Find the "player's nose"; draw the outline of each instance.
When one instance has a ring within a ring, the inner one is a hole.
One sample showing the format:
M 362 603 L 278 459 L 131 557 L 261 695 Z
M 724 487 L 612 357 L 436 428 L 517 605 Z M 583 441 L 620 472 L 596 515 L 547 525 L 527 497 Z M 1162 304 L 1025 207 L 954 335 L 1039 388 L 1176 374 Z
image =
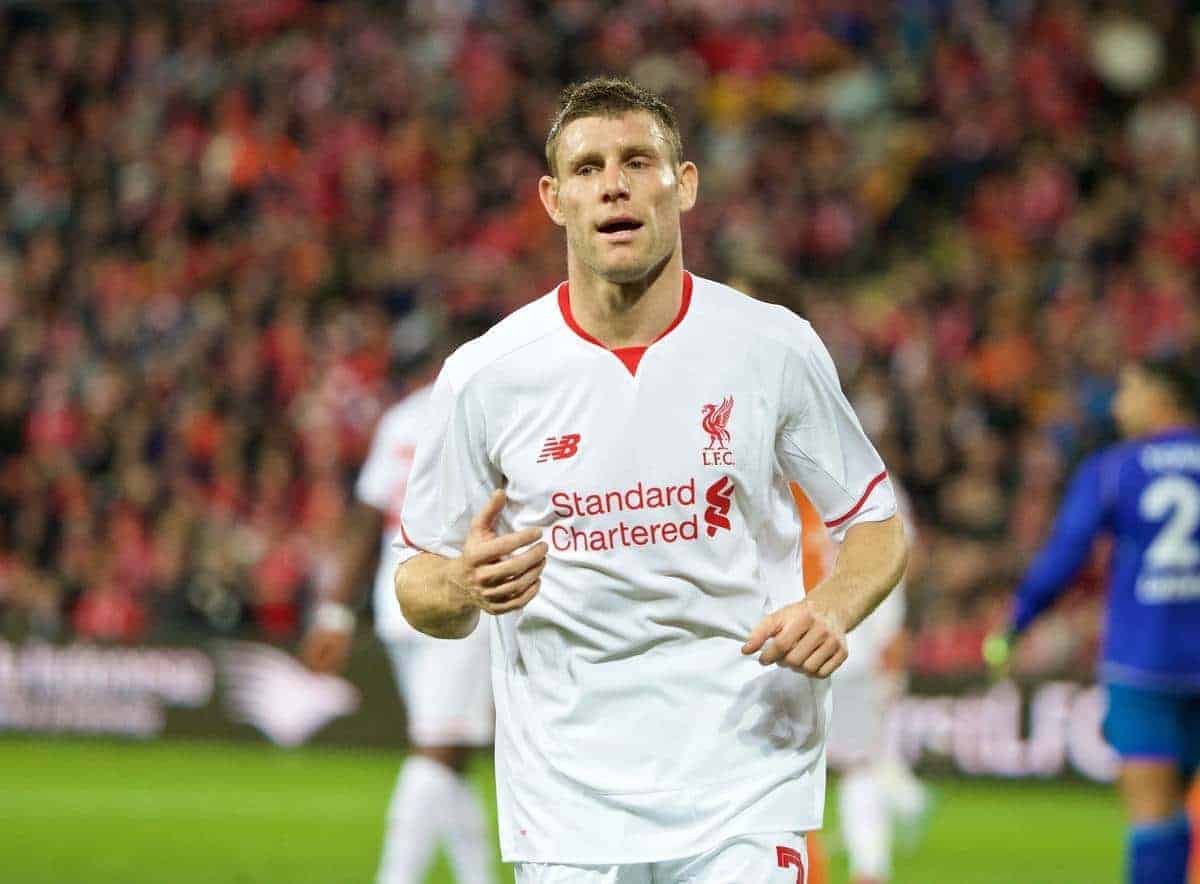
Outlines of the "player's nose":
M 606 170 L 604 177 L 604 200 L 610 201 L 629 196 L 629 182 L 624 170 L 619 164 Z

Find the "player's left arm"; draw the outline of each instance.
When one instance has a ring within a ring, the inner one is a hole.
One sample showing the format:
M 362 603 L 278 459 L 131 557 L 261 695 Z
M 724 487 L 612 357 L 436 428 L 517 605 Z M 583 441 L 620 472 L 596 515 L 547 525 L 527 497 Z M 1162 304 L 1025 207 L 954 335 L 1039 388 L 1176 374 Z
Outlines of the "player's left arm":
M 329 586 L 321 589 L 319 601 L 301 642 L 301 657 L 311 668 L 319 672 L 337 672 L 345 666 L 352 644 L 356 620 L 354 609 L 358 607 L 359 587 L 367 584 L 369 572 L 378 557 L 379 539 L 384 523 L 384 513 L 361 501 L 352 504 L 345 518 L 339 534 L 336 573 Z
M 1093 456 L 1079 467 L 1064 497 L 1049 538 L 1037 555 L 1018 586 L 1009 625 L 1004 630 L 988 635 L 981 651 L 993 678 L 1006 678 L 1014 644 L 1019 637 L 1066 589 L 1089 555 L 1095 538 L 1110 515 L 1103 490 L 1103 454 Z
M 810 325 L 782 308 L 780 320 L 794 328 L 794 345 L 786 355 L 780 382 L 780 416 L 775 449 L 778 464 L 789 481 L 796 481 L 820 514 L 833 539 L 842 543 L 832 571 L 803 600 L 769 613 L 753 630 L 741 653 L 756 654 L 764 665 L 776 663 L 816 677 L 826 678 L 847 659 L 846 635 L 898 584 L 907 562 L 908 546 L 894 491 L 883 463 L 843 392 L 831 356 Z
M 887 595 L 902 578 L 907 560 L 908 545 L 899 514 L 880 521 L 855 524 L 847 531 L 832 572 L 801 601 L 768 614 L 757 626 L 742 649 L 743 654 L 761 653 L 758 660 L 764 665 L 779 664 L 814 677 L 827 678 L 847 659 L 846 633 L 860 623 Z
M 387 412 L 375 429 L 367 456 L 355 482 L 352 499 L 339 526 L 334 567 L 317 586 L 317 601 L 301 643 L 301 657 L 315 672 L 340 672 L 348 660 L 357 623 L 356 609 L 360 607 L 362 587 L 370 585 L 370 571 L 377 562 L 386 515 L 398 486 L 403 487 L 408 466 L 400 441 L 407 443 L 411 435 L 410 418 L 397 421 L 397 412 Z

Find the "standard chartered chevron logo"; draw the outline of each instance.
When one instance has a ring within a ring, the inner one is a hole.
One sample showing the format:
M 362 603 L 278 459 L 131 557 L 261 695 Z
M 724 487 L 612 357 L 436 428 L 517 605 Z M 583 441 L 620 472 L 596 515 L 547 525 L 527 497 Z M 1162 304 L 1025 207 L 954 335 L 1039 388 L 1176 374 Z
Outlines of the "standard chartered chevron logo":
M 728 476 L 723 476 L 708 488 L 705 494 L 705 500 L 708 505 L 704 515 L 704 520 L 707 526 L 706 532 L 709 537 L 714 537 L 719 529 L 730 530 L 731 523 L 728 517 L 732 504 L 732 495 L 735 489 L 734 481 Z
M 283 746 L 299 746 L 332 720 L 353 713 L 360 704 L 360 693 L 351 683 L 337 676 L 315 673 L 287 653 L 271 646 L 252 642 L 228 641 L 217 644 L 216 654 L 224 686 L 224 701 L 233 720 L 251 724 L 274 742 Z

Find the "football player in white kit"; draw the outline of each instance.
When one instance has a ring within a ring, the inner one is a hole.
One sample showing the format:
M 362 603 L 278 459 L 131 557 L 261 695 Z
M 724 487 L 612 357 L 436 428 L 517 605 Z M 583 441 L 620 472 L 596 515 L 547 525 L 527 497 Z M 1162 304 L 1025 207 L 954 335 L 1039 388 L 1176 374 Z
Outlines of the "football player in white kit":
M 378 884 L 415 884 L 423 880 L 435 847 L 444 844 L 458 884 L 491 884 L 494 880 L 492 838 L 481 800 L 462 775 L 472 753 L 493 743 L 494 723 L 487 630 L 477 630 L 461 642 L 428 637 L 412 628 L 401 615 L 392 584 L 399 557 L 389 541 L 395 534 L 417 443 L 428 431 L 432 373 L 439 363 L 426 343 L 404 361 L 404 372 L 419 379 L 419 386 L 384 412 L 355 485 L 356 502 L 348 516 L 337 575 L 316 609 L 303 643 L 303 657 L 316 671 L 338 671 L 345 665 L 356 621 L 351 606 L 367 568 L 379 552 L 373 592 L 375 628 L 391 659 L 406 712 L 411 753 L 403 764 L 388 808 Z M 491 324 L 482 320 L 457 325 L 458 343 Z M 398 325 L 396 338 L 421 327 L 424 314 L 417 314 Z M 405 351 L 394 339 L 393 351 Z
M 868 616 L 849 638 L 849 659 L 833 678 L 834 710 L 830 741 L 830 762 L 841 774 L 838 791 L 838 816 L 848 856 L 851 884 L 883 884 L 891 880 L 893 839 L 897 826 L 913 830 L 929 806 L 927 791 L 898 753 L 889 746 L 885 728 L 889 709 L 904 691 L 903 653 L 905 605 L 902 585 Z
M 897 584 L 908 553 L 886 470 L 842 393 L 829 355 L 806 321 L 683 270 L 679 216 L 697 197 L 698 169 L 683 159 L 675 115 L 661 100 L 627 81 L 598 79 L 567 89 L 546 145 L 550 172 L 538 184 L 547 213 L 567 234 L 568 280 L 451 355 L 439 375 L 430 403 L 431 433 L 419 443 L 400 524 L 396 593 L 408 622 L 433 635 L 466 638 L 487 616 L 497 714 L 496 764 L 502 851 L 522 884 L 690 882 L 694 884 L 794 884 L 806 878 L 804 833 L 822 825 L 829 676 L 846 658 L 846 634 Z M 800 483 L 843 545 L 834 570 L 806 597 L 797 578 L 799 527 L 787 480 Z

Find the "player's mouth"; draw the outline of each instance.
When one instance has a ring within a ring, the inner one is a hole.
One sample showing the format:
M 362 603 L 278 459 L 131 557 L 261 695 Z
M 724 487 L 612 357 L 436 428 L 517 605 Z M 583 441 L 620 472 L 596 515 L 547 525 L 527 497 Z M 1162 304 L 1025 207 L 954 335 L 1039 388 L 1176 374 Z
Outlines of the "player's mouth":
M 615 243 L 631 242 L 636 233 L 643 226 L 642 222 L 630 216 L 616 216 L 597 224 L 596 228 L 603 239 Z

